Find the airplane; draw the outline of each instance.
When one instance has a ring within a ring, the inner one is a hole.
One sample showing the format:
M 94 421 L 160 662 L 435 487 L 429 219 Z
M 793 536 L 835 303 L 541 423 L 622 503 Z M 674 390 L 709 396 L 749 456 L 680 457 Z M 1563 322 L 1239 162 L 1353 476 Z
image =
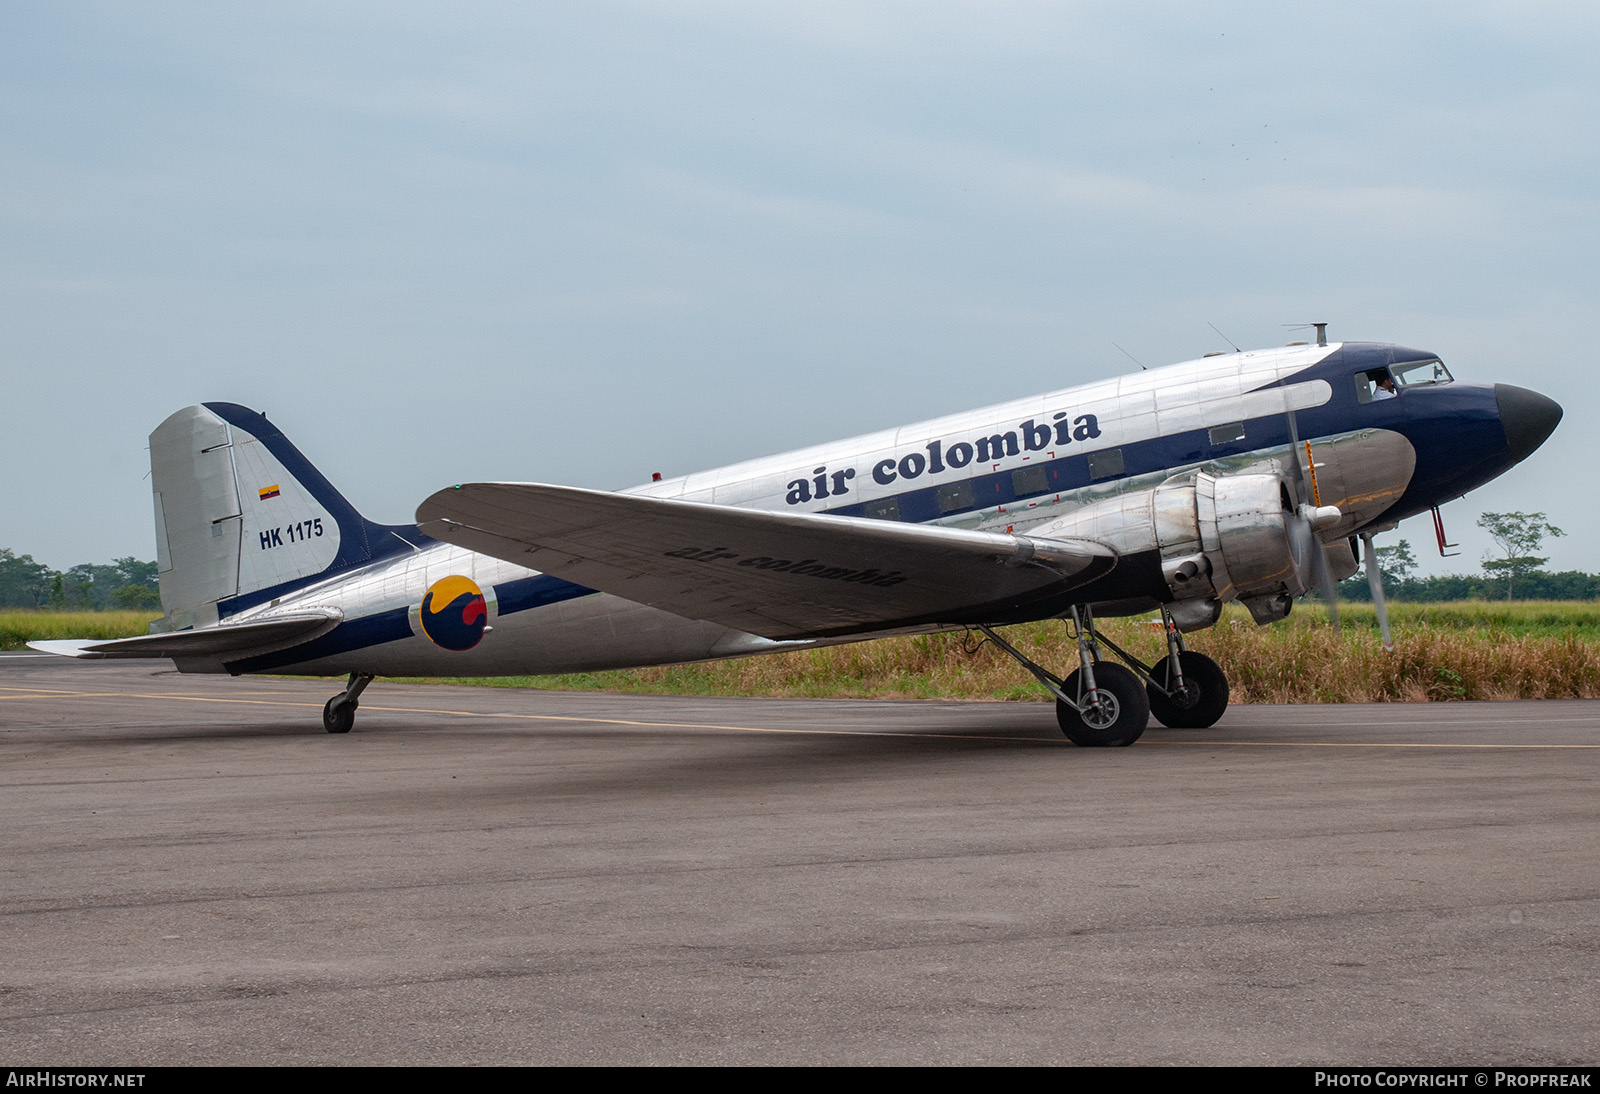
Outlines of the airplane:
M 33 648 L 80 658 L 169 658 L 181 672 L 341 675 L 347 684 L 323 709 L 328 733 L 349 733 L 364 689 L 376 676 L 536 675 L 730 658 L 908 633 L 974 628 L 1019 661 L 1054 698 L 1060 729 L 1077 746 L 1129 746 L 1153 716 L 1171 728 L 1214 726 L 1229 704 L 1223 668 L 1185 645 L 1184 635 L 1217 623 L 1225 602 L 1239 600 L 1259 625 L 1285 618 L 1297 597 L 1356 573 L 1359 540 L 1382 608 L 1373 536 L 1495 478 L 1538 449 L 1563 416 L 1556 401 L 1516 385 L 1458 382 L 1435 353 L 1387 343 L 1328 342 L 1321 324 L 1315 342 L 1219 354 L 756 460 L 613 492 L 531 483 L 455 484 L 424 499 L 411 526 L 366 520 L 261 412 L 217 401 L 177 410 L 149 435 L 162 616 L 145 636 L 109 641 L 37 641 Z M 1078 665 L 1064 678 L 1015 649 L 995 628 L 1036 619 L 1061 619 L 1077 641 Z M 1145 665 L 1098 632 L 1096 618 L 1159 611 L 1167 654 Z

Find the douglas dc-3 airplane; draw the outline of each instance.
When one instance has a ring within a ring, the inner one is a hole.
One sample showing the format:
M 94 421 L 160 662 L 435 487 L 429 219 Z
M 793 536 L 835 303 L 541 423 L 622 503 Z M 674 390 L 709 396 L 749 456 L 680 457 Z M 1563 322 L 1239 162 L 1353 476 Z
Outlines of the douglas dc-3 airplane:
M 1055 697 L 1062 731 L 1079 746 L 1130 745 L 1153 714 L 1168 727 L 1210 727 L 1227 707 L 1227 679 L 1215 662 L 1184 647 L 1183 633 L 1215 624 L 1225 601 L 1240 600 L 1260 625 L 1286 617 L 1295 597 L 1355 573 L 1358 538 L 1376 578 L 1371 536 L 1491 480 L 1535 451 L 1562 418 L 1558 403 L 1518 386 L 1456 382 L 1435 354 L 1385 343 L 1326 343 L 1319 326 L 1317 343 L 1222 354 L 613 493 L 530 483 L 470 483 L 443 489 L 421 503 L 414 527 L 366 521 L 264 415 L 227 402 L 195 405 L 174 413 L 150 435 L 160 592 L 165 614 L 148 635 L 124 640 L 36 642 L 34 648 L 81 657 L 169 657 L 182 672 L 348 674 L 348 684 L 324 709 L 328 732 L 350 731 L 361 693 L 374 676 L 541 674 L 725 658 L 912 632 L 975 627 L 1024 664 Z M 1065 680 L 1025 657 L 992 628 L 1046 617 L 1066 620 L 1076 638 L 1080 664 Z M 1146 666 L 1097 634 L 1094 617 L 1155 611 L 1166 621 L 1167 656 Z

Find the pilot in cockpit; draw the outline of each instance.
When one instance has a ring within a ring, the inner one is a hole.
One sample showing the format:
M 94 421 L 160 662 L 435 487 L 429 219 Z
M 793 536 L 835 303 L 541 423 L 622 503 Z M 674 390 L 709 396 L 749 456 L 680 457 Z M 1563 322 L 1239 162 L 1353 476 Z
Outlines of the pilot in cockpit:
M 1451 383 L 1452 377 L 1438 358 L 1426 358 L 1421 360 L 1398 362 L 1386 367 L 1363 369 L 1354 374 L 1358 402 L 1365 403 L 1396 398 L 1401 388 L 1427 387 Z

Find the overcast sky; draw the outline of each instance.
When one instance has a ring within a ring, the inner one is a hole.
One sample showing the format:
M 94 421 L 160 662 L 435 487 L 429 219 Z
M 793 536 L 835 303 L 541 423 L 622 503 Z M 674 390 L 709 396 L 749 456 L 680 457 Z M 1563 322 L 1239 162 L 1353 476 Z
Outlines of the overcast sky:
M 0 362 L 8 471 L 0 481 L 0 543 L 55 567 L 154 553 L 145 437 L 173 409 L 220 398 L 264 410 L 369 518 L 402 523 L 432 490 L 460 481 L 506 478 L 614 488 L 1133 370 L 1117 345 L 1152 367 L 1226 347 L 1208 322 L 1246 349 L 1303 337 L 1285 324 L 1326 319 L 1333 338 L 1400 342 L 1438 352 L 1459 378 L 1527 385 L 1562 402 L 1567 419 L 1539 454 L 1444 512 L 1465 554 L 1428 570 L 1475 570 L 1488 543 L 1472 525 L 1481 510 L 1543 510 L 1570 535 L 1548 546 L 1553 567 L 1600 570 L 1600 509 L 1588 495 L 1600 389 L 1593 346 L 1600 265 L 1600 10 L 1592 2 L 1495 4 L 873 3 L 296 4 L 6 3 L 0 4 Z M 1402 526 L 1422 561 L 1436 558 L 1426 516 Z

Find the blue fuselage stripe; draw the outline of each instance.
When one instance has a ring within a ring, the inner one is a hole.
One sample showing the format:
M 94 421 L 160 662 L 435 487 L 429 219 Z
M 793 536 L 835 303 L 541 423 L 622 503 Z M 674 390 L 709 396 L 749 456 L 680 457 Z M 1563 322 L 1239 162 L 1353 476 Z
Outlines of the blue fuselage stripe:
M 266 671 L 347 653 L 361 649 L 411 637 L 407 608 L 396 608 L 357 619 L 345 620 L 328 633 L 301 645 L 228 663 L 228 671 L 235 674 Z
M 311 641 L 288 649 L 227 663 L 232 674 L 265 671 L 340 655 L 413 637 L 408 608 L 395 608 L 357 619 L 343 621 L 334 630 Z M 594 590 L 552 576 L 539 574 L 493 586 L 499 617 L 546 606 L 592 594 Z
M 595 590 L 548 575 L 539 574 L 493 586 L 497 603 L 496 616 L 504 616 L 590 595 Z

